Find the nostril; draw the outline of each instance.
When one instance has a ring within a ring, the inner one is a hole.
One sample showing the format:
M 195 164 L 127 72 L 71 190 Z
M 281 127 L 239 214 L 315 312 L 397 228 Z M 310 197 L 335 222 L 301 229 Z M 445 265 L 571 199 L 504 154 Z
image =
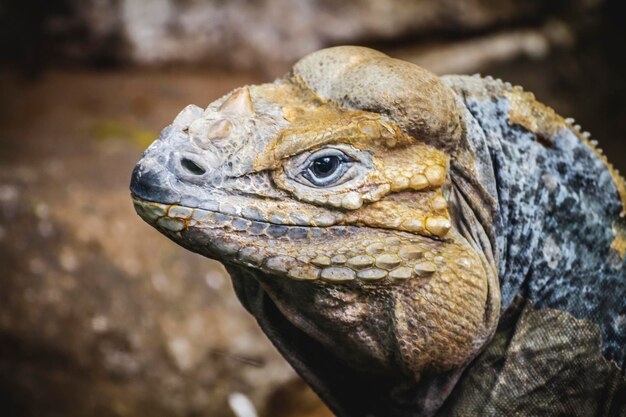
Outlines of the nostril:
M 202 175 L 206 173 L 206 170 L 195 162 L 190 159 L 186 158 L 182 158 L 181 161 L 181 166 L 186 170 L 191 173 L 195 175 Z

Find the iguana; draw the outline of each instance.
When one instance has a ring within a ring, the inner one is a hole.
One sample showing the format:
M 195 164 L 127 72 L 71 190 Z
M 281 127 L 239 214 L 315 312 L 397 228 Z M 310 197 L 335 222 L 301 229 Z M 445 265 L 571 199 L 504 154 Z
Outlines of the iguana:
M 145 152 L 132 174 L 131 192 L 138 215 L 180 245 L 225 264 L 241 303 L 251 312 L 277 348 L 338 416 L 400 417 L 442 415 L 626 415 L 624 374 L 626 330 L 626 185 L 585 132 L 519 87 L 486 76 L 437 76 L 417 66 L 362 47 L 345 46 L 320 50 L 301 59 L 288 74 L 272 83 L 241 87 L 204 108 L 188 105 Z

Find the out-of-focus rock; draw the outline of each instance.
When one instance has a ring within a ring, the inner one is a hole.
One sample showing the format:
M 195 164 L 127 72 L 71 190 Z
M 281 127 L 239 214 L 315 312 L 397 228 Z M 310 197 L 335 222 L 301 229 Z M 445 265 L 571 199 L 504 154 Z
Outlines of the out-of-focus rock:
M 388 51 L 392 56 L 415 63 L 438 74 L 455 73 L 471 73 L 498 63 L 508 62 L 521 58 L 529 58 L 533 60 L 545 59 L 553 50 L 571 48 L 576 40 L 575 30 L 564 21 L 550 21 L 539 27 L 522 27 L 513 29 L 497 31 L 466 39 L 462 39 L 452 42 L 436 42 L 392 48 Z
M 370 42 L 391 44 L 397 42 L 419 42 L 431 38 L 452 38 L 523 25 L 540 25 L 547 19 L 570 19 L 586 14 L 604 0 L 560 0 L 548 2 L 541 0 L 360 0 L 346 1 L 324 0 L 149 0 L 64 0 L 67 4 L 63 14 L 58 12 L 44 18 L 46 32 L 64 54 L 76 58 L 109 55 L 139 64 L 198 63 L 208 66 L 263 69 L 277 74 L 293 61 L 310 52 L 329 45 Z M 69 37 L 66 33 L 81 33 L 80 37 Z

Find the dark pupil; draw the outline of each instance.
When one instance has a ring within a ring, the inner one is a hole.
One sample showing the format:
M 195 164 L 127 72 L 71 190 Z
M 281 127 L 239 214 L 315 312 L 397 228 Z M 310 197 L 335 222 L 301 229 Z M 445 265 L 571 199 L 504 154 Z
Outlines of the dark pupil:
M 313 172 L 317 177 L 322 178 L 326 177 L 332 174 L 337 168 L 339 164 L 339 158 L 332 156 L 326 156 L 314 160 L 312 168 Z

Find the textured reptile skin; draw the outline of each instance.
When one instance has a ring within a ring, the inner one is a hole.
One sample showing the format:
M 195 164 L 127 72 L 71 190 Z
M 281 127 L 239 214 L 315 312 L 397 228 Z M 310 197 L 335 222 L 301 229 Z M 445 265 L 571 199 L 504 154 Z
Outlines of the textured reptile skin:
M 508 360 L 512 367 L 493 368 L 500 378 L 519 379 L 516 369 L 533 370 L 545 376 L 558 373 L 553 364 L 542 361 L 546 354 L 567 346 L 577 355 L 562 355 L 568 367 L 576 358 L 589 357 L 575 366 L 593 366 L 597 375 L 594 393 L 605 403 L 622 390 L 626 334 L 626 230 L 624 181 L 580 128 L 535 100 L 533 95 L 496 79 L 464 76 L 438 77 L 414 65 L 363 47 L 338 47 L 319 51 L 300 60 L 289 74 L 273 83 L 240 88 L 203 109 L 189 105 L 147 150 L 134 171 L 131 189 L 137 213 L 161 232 L 188 249 L 226 263 L 239 298 L 281 352 L 339 416 L 386 416 L 459 415 L 479 403 L 487 416 L 521 407 L 530 415 L 542 415 L 547 408 L 529 406 L 544 397 L 511 395 L 504 407 L 493 398 L 494 387 L 471 372 L 485 365 L 480 352 Z M 544 391 L 537 387 L 532 393 L 564 392 L 553 415 L 569 415 L 582 408 L 569 402 L 573 392 L 591 398 L 571 377 Z M 510 338 L 508 349 L 498 349 L 495 335 Z M 535 308 L 520 309 L 515 296 L 527 299 Z M 619 415 L 624 409 L 609 406 L 603 415 Z M 524 346 L 526 360 L 516 355 L 516 346 Z M 514 404 L 517 397 L 528 399 L 527 406 Z M 555 340 L 547 344 L 544 336 L 554 333 Z M 583 327 L 587 333 L 566 331 Z

